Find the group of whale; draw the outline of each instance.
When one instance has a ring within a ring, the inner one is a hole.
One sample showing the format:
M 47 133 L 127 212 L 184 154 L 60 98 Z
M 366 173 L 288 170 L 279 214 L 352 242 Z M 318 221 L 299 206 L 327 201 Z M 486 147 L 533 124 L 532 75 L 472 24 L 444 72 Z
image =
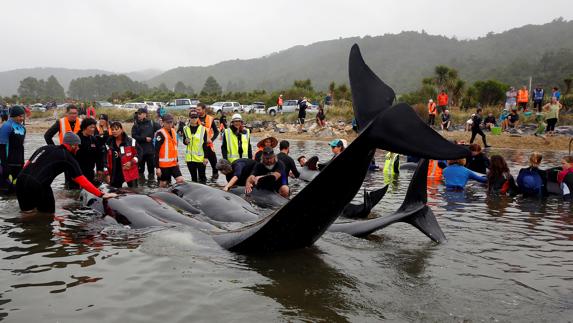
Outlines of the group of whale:
M 266 190 L 254 190 L 251 197 L 254 201 L 275 208 L 271 214 L 262 215 L 248 202 L 238 195 L 205 185 L 194 183 L 177 184 L 168 191 L 147 194 L 126 194 L 104 201 L 84 191 L 81 195 L 84 204 L 121 224 L 136 228 L 156 226 L 186 225 L 201 235 L 209 236 L 223 248 L 240 253 L 254 253 L 301 248 L 312 245 L 325 231 L 342 232 L 359 237 L 364 237 L 393 223 L 400 222 L 410 223 L 436 242 L 445 241 L 445 236 L 431 210 L 427 205 L 427 175 L 428 159 L 459 159 L 469 155 L 469 151 L 444 139 L 421 120 L 410 106 L 403 104 L 392 105 L 395 98 L 395 92 L 374 74 L 364 61 L 356 44 L 350 50 L 349 65 L 349 75 L 352 92 L 355 116 L 359 129 L 359 135 L 346 149 L 322 170 L 297 194 L 289 200 Z M 417 156 L 421 158 L 413 175 L 404 201 L 398 210 L 391 214 L 372 219 L 354 220 L 334 223 L 339 216 L 350 218 L 365 218 L 386 192 L 387 187 L 365 194 L 364 203 L 359 205 L 350 203 L 361 187 L 376 149 L 382 149 L 405 155 Z

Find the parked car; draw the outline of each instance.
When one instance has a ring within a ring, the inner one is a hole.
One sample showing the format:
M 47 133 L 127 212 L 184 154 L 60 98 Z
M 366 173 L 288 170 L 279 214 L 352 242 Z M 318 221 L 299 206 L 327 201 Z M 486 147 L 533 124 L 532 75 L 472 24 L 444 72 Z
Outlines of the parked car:
M 216 102 L 210 105 L 210 109 L 213 114 L 219 114 L 226 113 L 241 112 L 241 107 L 240 103 L 236 102 Z
M 165 107 L 167 111 L 168 110 L 173 109 L 182 110 L 192 108 L 196 108 L 198 103 L 200 103 L 201 102 L 197 99 L 190 99 L 185 98 L 181 99 L 177 99 L 168 103 Z
M 144 103 L 126 103 L 120 107 L 123 109 L 134 110 L 140 109 L 138 108 L 147 108 L 147 105 Z
M 162 102 L 145 101 L 145 105 L 146 104 L 149 111 L 155 111 L 164 105 L 163 104 Z
M 264 103 L 262 102 L 254 102 L 250 105 L 244 106 L 243 111 L 243 112 L 248 113 L 255 113 L 262 114 L 266 113 L 266 107 Z
M 113 104 L 107 101 L 96 101 L 95 106 L 97 108 L 113 108 L 114 106 Z
M 294 112 L 298 110 L 298 105 L 297 100 L 284 100 L 283 102 L 282 111 L 283 113 Z M 276 115 L 278 111 L 278 107 L 276 106 L 272 106 L 267 109 L 267 113 L 272 116 Z
M 44 104 L 40 103 L 37 103 L 30 106 L 30 110 L 36 112 L 43 112 L 47 111 L 45 107 L 44 108 Z
M 65 109 L 70 105 L 72 104 L 70 103 L 64 103 L 57 105 L 57 108 L 60 109 Z

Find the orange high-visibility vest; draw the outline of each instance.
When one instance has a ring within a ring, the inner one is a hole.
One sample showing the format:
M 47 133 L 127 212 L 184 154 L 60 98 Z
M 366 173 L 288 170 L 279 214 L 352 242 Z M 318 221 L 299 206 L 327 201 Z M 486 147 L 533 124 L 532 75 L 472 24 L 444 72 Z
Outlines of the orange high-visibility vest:
M 167 131 L 163 128 L 159 129 L 163 135 L 165 139 L 160 149 L 159 156 L 159 168 L 166 168 L 170 167 L 177 166 L 177 158 L 178 154 L 177 147 L 177 139 L 176 134 L 174 129 L 171 129 L 171 135 L 169 135 Z
M 529 98 L 528 91 L 526 90 L 519 90 L 518 93 L 517 98 L 517 102 L 519 103 L 523 102 L 527 103 L 528 101 L 528 96 Z
M 448 102 L 448 96 L 445 92 L 444 94 L 439 94 L 437 99 L 439 107 L 440 106 L 447 106 Z
M 97 130 L 99 135 L 103 135 L 104 133 L 103 128 L 98 124 L 97 123 L 96 128 Z M 107 131 L 110 136 L 112 135 L 112 133 L 111 128 L 108 127 Z
M 438 165 L 438 161 L 436 160 L 429 160 L 428 170 L 427 175 L 427 177 L 431 177 L 439 179 L 443 178 L 442 177 L 442 167 L 441 169 Z
M 200 123 L 205 127 L 207 131 L 207 135 L 209 140 L 212 139 L 213 135 L 212 122 L 213 124 L 214 119 L 213 117 L 209 115 L 205 115 L 205 121 L 204 123 L 199 120 Z M 210 147 L 214 152 L 214 146 L 213 142 L 212 142 L 208 144 L 209 149 Z
M 80 125 L 81 121 L 78 117 L 75 122 L 74 129 L 72 129 L 69 121 L 67 117 L 64 117 L 59 120 L 60 127 L 59 132 L 59 140 L 60 144 L 63 144 L 63 138 L 66 132 L 70 132 L 71 131 L 75 133 L 78 133 L 80 129 Z
M 282 97 L 279 97 L 277 102 L 277 106 L 278 105 L 282 106 L 283 105 L 283 101 Z
M 436 103 L 434 102 L 428 104 L 428 110 L 429 114 L 434 115 L 436 114 Z

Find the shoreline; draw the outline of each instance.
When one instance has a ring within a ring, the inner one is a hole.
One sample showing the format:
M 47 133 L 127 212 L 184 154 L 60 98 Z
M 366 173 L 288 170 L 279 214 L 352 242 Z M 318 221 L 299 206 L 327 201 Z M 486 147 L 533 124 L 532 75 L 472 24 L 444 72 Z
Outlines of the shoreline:
M 299 133 L 294 129 L 294 125 L 279 125 L 275 128 L 257 128 L 253 129 L 252 135 L 256 137 L 269 136 L 273 136 L 280 140 L 284 139 L 299 140 L 329 141 L 335 139 L 344 139 L 351 143 L 357 136 L 349 125 L 331 124 L 322 129 L 318 129 L 314 124 L 308 127 L 306 132 Z M 488 143 L 493 148 L 505 148 L 518 149 L 569 151 L 569 143 L 573 136 L 559 135 L 544 137 L 537 137 L 531 134 L 513 134 L 503 133 L 499 135 L 493 135 L 489 132 L 485 132 Z M 56 120 L 52 118 L 27 119 L 26 128 L 28 133 L 41 134 L 45 132 Z M 469 143 L 472 133 L 461 130 L 454 130 L 452 131 L 436 131 L 449 140 L 462 140 Z M 123 122 L 124 130 L 129 134 L 131 131 L 131 122 Z M 477 136 L 475 142 L 483 146 L 480 136 Z

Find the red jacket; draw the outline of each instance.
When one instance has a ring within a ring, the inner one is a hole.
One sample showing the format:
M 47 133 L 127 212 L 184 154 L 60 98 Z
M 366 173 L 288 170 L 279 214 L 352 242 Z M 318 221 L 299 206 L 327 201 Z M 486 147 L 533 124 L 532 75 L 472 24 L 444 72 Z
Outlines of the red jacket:
M 439 94 L 437 98 L 438 104 L 438 106 L 447 106 L 448 104 L 448 95 L 445 93 L 441 94 Z
M 130 145 L 121 145 L 120 147 L 121 163 L 122 165 L 132 160 L 132 165 L 129 169 L 122 169 L 123 174 L 125 182 L 130 182 L 139 178 L 139 174 L 137 160 L 137 155 L 136 142 L 134 139 L 128 138 L 132 140 Z M 113 175 L 113 150 L 108 145 L 107 150 L 107 164 L 109 173 Z M 115 140 L 115 138 L 111 137 L 110 140 Z M 136 161 L 133 161 L 134 157 Z

